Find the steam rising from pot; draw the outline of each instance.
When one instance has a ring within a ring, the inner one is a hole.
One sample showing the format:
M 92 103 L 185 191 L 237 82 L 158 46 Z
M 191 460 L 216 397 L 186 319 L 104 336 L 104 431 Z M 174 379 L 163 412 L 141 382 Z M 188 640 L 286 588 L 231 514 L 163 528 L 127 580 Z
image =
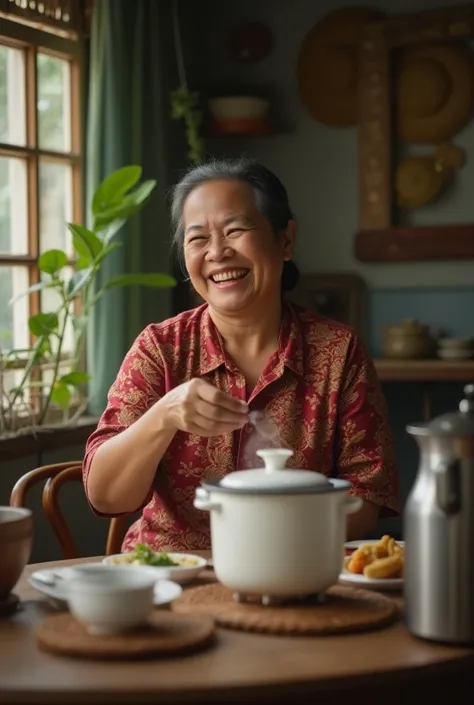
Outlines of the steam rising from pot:
M 247 435 L 244 442 L 244 447 L 240 455 L 240 469 L 256 468 L 263 465 L 262 459 L 257 455 L 257 451 L 269 448 L 279 448 L 288 447 L 286 443 L 281 438 L 279 430 L 272 418 L 263 411 L 251 411 L 249 414 L 249 425 Z

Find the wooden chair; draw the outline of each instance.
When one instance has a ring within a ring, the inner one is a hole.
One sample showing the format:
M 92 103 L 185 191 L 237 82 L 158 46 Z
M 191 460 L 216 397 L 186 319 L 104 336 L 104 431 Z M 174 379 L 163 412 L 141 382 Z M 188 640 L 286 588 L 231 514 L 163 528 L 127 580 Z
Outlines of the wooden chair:
M 28 490 L 39 482 L 45 481 L 42 497 L 42 504 L 43 510 L 59 542 L 65 559 L 79 558 L 76 546 L 69 528 L 59 506 L 59 493 L 62 487 L 69 482 L 74 481 L 82 483 L 82 463 L 78 460 L 39 467 L 30 471 L 21 477 L 15 484 L 10 497 L 10 506 L 17 507 L 25 507 Z M 120 553 L 121 549 L 121 543 L 126 531 L 126 518 L 122 516 L 111 518 L 107 538 L 105 555 Z

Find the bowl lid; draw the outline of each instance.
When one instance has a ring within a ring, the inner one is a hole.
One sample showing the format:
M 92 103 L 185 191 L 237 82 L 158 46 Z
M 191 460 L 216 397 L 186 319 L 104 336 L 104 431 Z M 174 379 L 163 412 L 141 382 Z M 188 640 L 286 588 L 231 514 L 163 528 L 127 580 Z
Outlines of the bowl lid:
M 313 493 L 317 488 L 326 489 L 330 483 L 326 476 L 312 471 L 285 468 L 286 461 L 293 455 L 293 451 L 285 448 L 269 448 L 256 451 L 258 455 L 264 460 L 265 467 L 233 472 L 222 479 L 219 484 L 223 487 L 233 489 L 267 490 L 272 489 L 286 489 L 291 490 L 296 488 L 300 490 L 306 488 Z

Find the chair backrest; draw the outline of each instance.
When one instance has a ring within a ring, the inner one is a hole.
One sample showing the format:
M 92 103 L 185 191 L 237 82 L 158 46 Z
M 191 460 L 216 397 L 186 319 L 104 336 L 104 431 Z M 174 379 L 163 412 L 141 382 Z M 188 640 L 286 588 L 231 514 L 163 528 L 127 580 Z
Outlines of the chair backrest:
M 25 507 L 28 490 L 39 482 L 45 481 L 42 498 L 43 510 L 57 538 L 66 559 L 79 557 L 76 545 L 59 505 L 59 493 L 62 487 L 69 482 L 74 481 L 82 483 L 82 464 L 79 460 L 38 467 L 23 475 L 15 484 L 10 497 L 10 506 L 19 507 Z M 126 518 L 121 516 L 111 518 L 107 537 L 105 555 L 120 553 L 122 540 L 126 530 Z

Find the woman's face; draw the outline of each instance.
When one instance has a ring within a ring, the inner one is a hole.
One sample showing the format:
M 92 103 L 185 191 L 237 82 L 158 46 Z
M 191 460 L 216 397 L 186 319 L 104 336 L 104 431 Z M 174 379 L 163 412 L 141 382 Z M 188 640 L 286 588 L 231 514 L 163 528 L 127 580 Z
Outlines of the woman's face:
M 291 220 L 285 231 L 276 237 L 269 221 L 257 210 L 251 188 L 244 181 L 230 180 L 215 180 L 196 187 L 186 199 L 183 210 L 185 263 L 193 286 L 199 295 L 217 311 L 233 313 L 243 312 L 250 308 L 272 306 L 279 300 L 282 268 L 284 260 L 292 258 L 295 224 Z

